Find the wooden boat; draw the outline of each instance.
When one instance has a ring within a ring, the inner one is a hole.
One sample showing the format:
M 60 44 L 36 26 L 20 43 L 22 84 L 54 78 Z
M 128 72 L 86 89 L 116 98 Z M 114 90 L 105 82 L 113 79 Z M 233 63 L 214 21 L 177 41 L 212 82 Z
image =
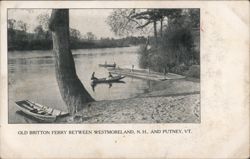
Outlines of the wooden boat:
M 119 75 L 117 76 L 116 76 L 109 78 L 110 77 L 106 78 L 101 78 L 92 80 L 92 84 L 103 83 L 110 83 L 119 81 L 124 78 L 126 77 L 124 76 Z
M 65 112 L 55 109 L 32 102 L 28 100 L 21 100 L 23 101 L 18 101 L 16 102 L 16 106 L 23 112 L 26 114 L 31 116 L 39 120 L 46 122 L 53 122 L 58 118 L 56 117 L 60 117 L 68 115 L 70 113 Z
M 114 64 L 99 64 L 99 67 L 116 67 L 116 66 L 115 62 Z

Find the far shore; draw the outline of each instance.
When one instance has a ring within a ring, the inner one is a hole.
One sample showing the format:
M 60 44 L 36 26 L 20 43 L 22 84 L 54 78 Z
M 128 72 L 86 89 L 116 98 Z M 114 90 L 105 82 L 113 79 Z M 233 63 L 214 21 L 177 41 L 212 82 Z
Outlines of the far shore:
M 32 48 L 28 49 L 30 48 L 13 48 L 15 49 L 11 48 L 8 48 L 8 51 L 44 51 L 53 50 L 53 48 L 40 48 L 42 49 L 38 48 L 34 49 Z M 106 46 L 108 47 L 102 46 L 104 47 L 83 47 L 75 48 L 71 48 L 72 50 L 85 49 L 99 49 L 114 48 L 119 48 L 132 47 L 130 46 L 112 46 L 114 47 Z

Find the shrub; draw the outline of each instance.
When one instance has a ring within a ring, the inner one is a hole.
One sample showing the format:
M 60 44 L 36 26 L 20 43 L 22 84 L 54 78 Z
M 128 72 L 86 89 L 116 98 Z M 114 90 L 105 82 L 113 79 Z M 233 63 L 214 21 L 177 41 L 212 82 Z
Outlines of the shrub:
M 153 70 L 159 72 L 168 72 L 168 70 L 175 73 L 182 74 L 188 70 L 189 66 L 199 63 L 199 56 L 197 56 L 197 50 L 194 49 L 194 40 L 198 35 L 194 35 L 192 32 L 192 27 L 186 25 L 186 27 L 175 24 L 171 24 L 168 28 L 164 30 L 163 36 L 159 39 L 157 44 L 151 42 L 152 48 L 148 50 L 146 50 L 145 46 L 141 46 L 139 50 L 139 55 L 140 53 L 139 60 L 140 66 L 143 68 L 149 68 Z M 195 77 L 197 73 L 193 73 Z
M 146 45 L 140 45 L 138 52 L 139 54 L 139 66 L 142 68 L 148 68 L 150 66 L 150 62 L 149 57 L 150 51 L 146 49 Z
M 200 78 L 200 65 L 194 65 L 190 66 L 188 71 L 184 73 L 185 75 L 189 77 Z

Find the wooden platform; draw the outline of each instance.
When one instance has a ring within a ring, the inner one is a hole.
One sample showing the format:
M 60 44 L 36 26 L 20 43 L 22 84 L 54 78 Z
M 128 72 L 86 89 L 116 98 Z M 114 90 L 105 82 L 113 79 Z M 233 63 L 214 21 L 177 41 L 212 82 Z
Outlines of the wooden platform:
M 182 79 L 186 77 L 181 75 L 171 73 L 167 73 L 165 76 L 163 73 L 161 73 L 145 70 L 135 70 L 134 68 L 133 72 L 131 69 L 123 68 L 115 68 L 113 69 L 107 69 L 113 74 L 118 74 L 133 77 L 144 79 L 151 80 L 160 81 L 165 80 L 167 80 Z

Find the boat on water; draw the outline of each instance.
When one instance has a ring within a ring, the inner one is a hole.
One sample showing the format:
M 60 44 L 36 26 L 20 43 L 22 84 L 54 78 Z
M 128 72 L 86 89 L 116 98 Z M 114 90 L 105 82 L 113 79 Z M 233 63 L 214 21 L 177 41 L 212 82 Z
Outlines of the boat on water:
M 104 78 L 93 79 L 92 82 L 92 84 L 103 83 L 108 83 L 117 82 L 124 78 L 125 78 L 125 76 L 119 75 L 116 76 Z
M 15 102 L 17 107 L 24 113 L 33 117 L 41 121 L 46 122 L 53 122 L 59 117 L 65 116 L 69 114 L 70 113 L 66 112 L 51 108 L 52 107 L 44 106 L 43 105 L 33 102 L 32 102 L 28 100 L 23 100 Z
M 115 62 L 114 64 L 99 64 L 99 67 L 116 67 L 116 66 Z

